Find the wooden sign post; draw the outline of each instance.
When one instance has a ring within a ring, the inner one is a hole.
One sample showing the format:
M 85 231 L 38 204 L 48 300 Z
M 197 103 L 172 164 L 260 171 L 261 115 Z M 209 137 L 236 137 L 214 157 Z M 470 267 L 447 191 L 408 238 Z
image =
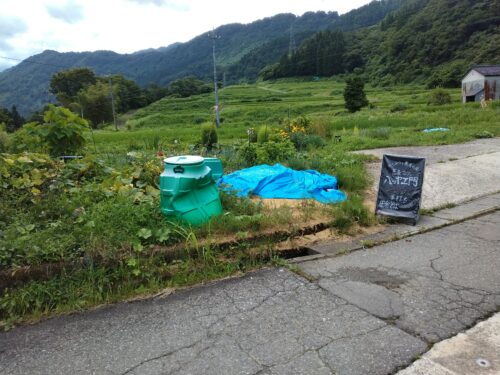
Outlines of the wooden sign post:
M 393 155 L 384 155 L 383 158 L 378 192 L 375 213 L 381 215 L 409 219 L 415 226 L 419 218 L 419 213 L 421 201 L 425 166 L 425 158 Z

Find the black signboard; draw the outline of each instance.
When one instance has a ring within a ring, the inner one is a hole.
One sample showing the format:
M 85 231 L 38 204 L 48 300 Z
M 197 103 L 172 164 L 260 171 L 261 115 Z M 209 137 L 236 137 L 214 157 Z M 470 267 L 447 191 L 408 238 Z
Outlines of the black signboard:
M 376 214 L 408 219 L 412 220 L 414 226 L 419 218 L 419 214 L 425 166 L 425 158 L 393 155 L 384 155 L 383 157 L 379 187 L 376 205 Z

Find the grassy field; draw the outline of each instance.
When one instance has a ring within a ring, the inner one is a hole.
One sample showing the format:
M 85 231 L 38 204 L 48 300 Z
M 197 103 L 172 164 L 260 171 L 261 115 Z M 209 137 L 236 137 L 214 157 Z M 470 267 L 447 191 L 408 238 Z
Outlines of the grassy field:
M 348 153 L 354 150 L 387 146 L 447 144 L 500 135 L 500 106 L 496 103 L 483 110 L 477 103 L 463 105 L 460 101 L 460 90 L 448 90 L 453 103 L 444 105 L 427 105 L 430 91 L 417 86 L 366 89 L 370 106 L 353 115 L 344 109 L 343 82 L 325 80 L 296 80 L 229 86 L 220 91 L 222 123 L 218 131 L 219 146 L 209 152 L 200 143 L 202 125 L 213 121 L 213 94 L 184 98 L 167 98 L 121 118 L 119 131 L 114 131 L 111 126 L 88 133 L 84 159 L 65 164 L 55 161 L 48 156 L 29 153 L 20 155 L 0 154 L 0 174 L 4 196 L 0 202 L 0 281 L 4 287 L 0 296 L 0 326 L 8 327 L 17 322 L 90 307 L 146 293 L 154 293 L 166 287 L 179 287 L 229 275 L 281 261 L 273 248 L 273 232 L 285 230 L 293 232 L 306 225 L 319 222 L 327 223 L 333 232 L 348 232 L 351 227 L 368 226 L 375 222 L 371 211 L 362 205 L 368 183 L 363 164 L 369 157 Z M 198 229 L 165 219 L 158 211 L 158 177 L 162 169 L 160 151 L 164 156 L 184 154 L 208 154 L 220 157 L 227 172 L 255 164 L 281 162 L 295 169 L 314 169 L 337 176 L 341 190 L 348 192 L 349 200 L 341 205 L 320 207 L 306 204 L 295 207 L 270 208 L 251 199 L 241 199 L 222 194 L 224 214 Z M 249 144 L 248 132 L 250 128 L 271 133 L 269 142 Z M 424 128 L 448 127 L 448 132 L 423 133 Z M 234 241 L 237 245 L 220 248 L 213 244 L 222 241 Z M 293 127 L 302 121 L 305 128 L 294 133 Z M 260 241 L 248 240 L 259 235 Z
M 335 146 L 347 151 L 365 148 L 399 145 L 422 145 L 456 143 L 472 139 L 485 130 L 499 136 L 498 122 L 499 116 L 498 107 L 482 110 L 477 103 L 462 105 L 459 89 L 447 90 L 452 98 L 452 104 L 441 106 L 426 105 L 430 91 L 418 86 L 409 86 L 382 88 L 367 87 L 366 91 L 370 106 L 355 114 L 346 113 L 342 94 L 344 83 L 331 80 L 309 81 L 284 80 L 274 83 L 230 86 L 220 90 L 221 114 L 223 122 L 219 130 L 220 144 L 229 145 L 241 143 L 247 139 L 247 129 L 261 126 L 278 127 L 281 120 L 304 115 L 309 117 L 313 123 L 319 123 L 327 128 L 329 135 L 341 135 L 343 142 Z M 126 122 L 121 131 L 103 130 L 94 132 L 97 153 L 111 153 L 138 150 L 150 150 L 160 147 L 172 155 L 182 150 L 186 151 L 199 141 L 200 124 L 213 120 L 213 95 L 208 94 L 186 98 L 164 99 L 136 112 Z M 449 127 L 451 132 L 424 134 L 421 130 L 436 127 Z

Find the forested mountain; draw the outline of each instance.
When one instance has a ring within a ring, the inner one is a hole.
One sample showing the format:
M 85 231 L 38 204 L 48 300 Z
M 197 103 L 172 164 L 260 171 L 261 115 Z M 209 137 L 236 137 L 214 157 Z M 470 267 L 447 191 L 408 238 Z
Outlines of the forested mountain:
M 355 68 L 359 68 L 373 84 L 390 84 L 414 82 L 426 83 L 430 86 L 442 86 L 449 87 L 458 86 L 462 77 L 472 64 L 500 64 L 500 0 L 410 0 L 396 11 L 389 13 L 377 27 L 370 27 L 348 33 L 321 32 L 304 41 L 293 56 L 283 55 L 278 64 L 267 67 L 262 73 L 263 79 L 307 75 L 329 76 L 333 74 L 352 72 Z
M 387 83 L 426 82 L 432 85 L 453 86 L 460 86 L 461 79 L 469 67 L 476 64 L 500 64 L 500 0 L 414 0 L 403 8 L 385 18 L 379 29 L 371 34 L 371 41 L 366 39 L 364 35 L 358 33 L 358 39 L 362 41 L 360 49 L 368 58 L 366 70 L 372 80 L 380 80 Z M 374 49 L 373 39 L 379 41 Z
M 10 107 L 15 104 L 21 113 L 27 114 L 36 110 L 53 98 L 48 89 L 50 79 L 55 72 L 77 67 L 87 67 L 93 69 L 97 75 L 121 74 L 143 86 L 153 82 L 163 86 L 180 77 L 194 75 L 200 78 L 209 78 L 212 71 L 212 42 L 206 33 L 184 43 L 178 43 L 158 49 L 149 49 L 130 54 L 119 54 L 109 51 L 60 53 L 49 50 L 29 58 L 12 68 L 0 73 L 0 107 Z M 217 55 L 219 71 L 222 77 L 224 73 L 228 82 L 256 79 L 260 70 L 267 65 L 277 61 L 281 55 L 289 50 L 291 29 L 293 38 L 297 45 L 318 31 L 328 29 L 336 29 L 348 31 L 377 24 L 390 12 L 400 7 L 406 0 L 379 0 L 340 16 L 335 12 L 308 12 L 301 16 L 290 14 L 281 14 L 248 24 L 232 24 L 221 26 L 214 31 L 221 38 L 217 40 Z

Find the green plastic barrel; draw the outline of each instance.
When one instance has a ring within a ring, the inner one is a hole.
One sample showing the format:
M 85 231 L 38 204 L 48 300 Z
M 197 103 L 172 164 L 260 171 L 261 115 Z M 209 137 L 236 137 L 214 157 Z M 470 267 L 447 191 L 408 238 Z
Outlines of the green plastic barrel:
M 211 170 L 204 162 L 204 158 L 197 156 L 179 156 L 164 159 L 164 170 L 160 177 L 160 187 L 161 193 L 160 198 L 161 210 L 165 216 L 174 216 L 191 224 L 197 226 L 207 222 L 211 217 L 222 213 L 222 208 L 217 187 L 213 178 Z
M 204 164 L 210 168 L 212 172 L 212 176 L 215 181 L 218 181 L 223 175 L 223 168 L 221 160 L 217 158 L 204 158 Z

